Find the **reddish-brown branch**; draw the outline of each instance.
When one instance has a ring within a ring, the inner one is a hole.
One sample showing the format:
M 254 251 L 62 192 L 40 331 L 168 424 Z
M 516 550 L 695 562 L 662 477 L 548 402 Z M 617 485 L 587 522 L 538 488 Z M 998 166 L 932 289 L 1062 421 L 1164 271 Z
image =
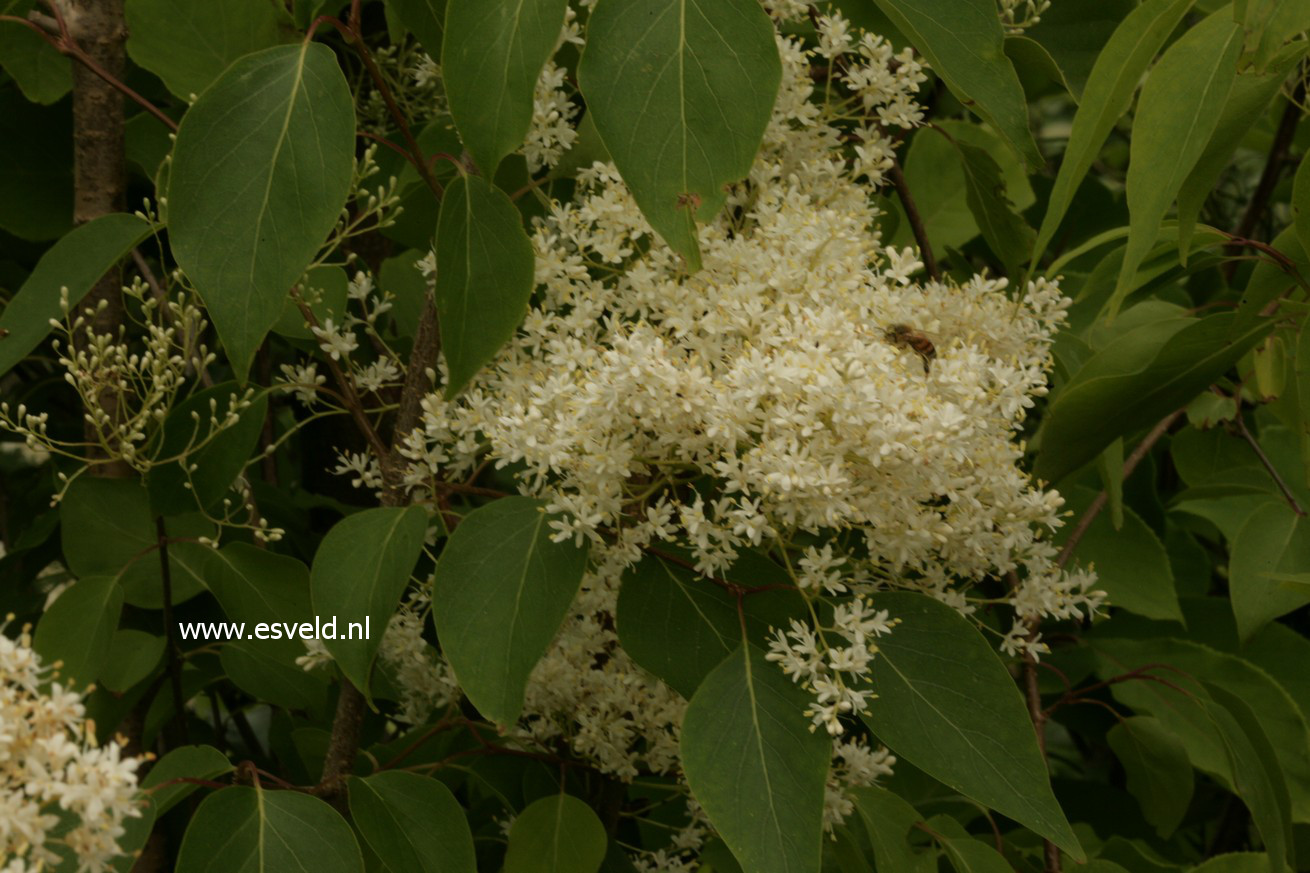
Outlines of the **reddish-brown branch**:
M 926 228 L 899 163 L 893 162 L 889 174 L 903 206 L 924 263 L 925 269 L 930 278 L 935 281 L 940 280 L 940 272 L 929 239 Z

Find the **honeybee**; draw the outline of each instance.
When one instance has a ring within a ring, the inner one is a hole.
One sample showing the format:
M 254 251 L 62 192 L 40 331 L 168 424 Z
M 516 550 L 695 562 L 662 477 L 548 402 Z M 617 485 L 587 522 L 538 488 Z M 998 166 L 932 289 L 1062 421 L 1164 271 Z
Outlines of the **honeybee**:
M 933 342 L 923 333 L 905 324 L 892 324 L 884 332 L 884 338 L 886 342 L 898 348 L 910 350 L 919 356 L 922 361 L 925 373 L 929 373 L 931 361 L 936 357 L 936 348 Z

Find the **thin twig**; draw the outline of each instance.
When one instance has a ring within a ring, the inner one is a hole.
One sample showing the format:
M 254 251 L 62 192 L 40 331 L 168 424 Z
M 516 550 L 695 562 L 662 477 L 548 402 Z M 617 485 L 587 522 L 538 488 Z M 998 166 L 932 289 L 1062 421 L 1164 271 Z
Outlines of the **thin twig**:
M 893 161 L 889 173 L 905 211 L 923 260 L 927 274 L 934 281 L 940 280 L 940 272 L 923 222 L 899 163 Z
M 1297 125 L 1302 115 L 1300 103 L 1305 92 L 1303 83 L 1288 101 L 1271 144 L 1263 172 L 1251 199 L 1234 232 L 1235 236 L 1243 238 L 1249 237 L 1267 207 L 1287 162 Z M 1230 261 L 1224 268 L 1225 277 L 1231 280 L 1238 266 L 1238 261 Z
M 1108 493 L 1103 489 L 1092 502 L 1076 524 L 1058 556 L 1056 563 L 1059 568 L 1066 566 L 1078 544 L 1108 501 Z M 1123 465 L 1122 478 L 1126 480 L 1155 445 L 1169 430 L 1177 420 L 1185 414 L 1185 408 L 1171 413 L 1159 422 L 1125 460 Z
M 1293 511 L 1299 516 L 1305 516 L 1306 512 L 1301 506 L 1288 485 L 1260 445 L 1246 426 L 1243 418 L 1240 414 L 1234 419 L 1239 434 L 1249 444 Z

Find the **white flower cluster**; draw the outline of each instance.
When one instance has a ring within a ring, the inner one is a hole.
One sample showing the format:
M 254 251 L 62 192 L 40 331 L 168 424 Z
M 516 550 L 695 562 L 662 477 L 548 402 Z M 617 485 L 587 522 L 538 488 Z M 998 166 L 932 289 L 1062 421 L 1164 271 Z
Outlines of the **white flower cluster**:
M 834 746 L 833 764 L 825 788 L 824 819 L 825 829 L 830 832 L 843 823 L 853 810 L 854 806 L 851 796 L 852 789 L 871 786 L 880 779 L 891 776 L 897 760 L 884 745 L 875 749 L 860 741 L 838 741 Z
M 16 640 L 0 634 L 0 856 L 5 862 L 4 873 L 35 873 L 56 868 L 64 858 L 74 858 L 79 872 L 100 873 L 123 854 L 117 841 L 125 834 L 124 820 L 139 816 L 136 770 L 143 759 L 123 757 L 118 743 L 96 746 L 93 725 L 86 719 L 81 695 L 52 682 L 52 668 L 41 664 L 25 629 Z
M 391 618 L 382 639 L 378 654 L 380 663 L 388 671 L 401 695 L 401 710 L 396 720 L 409 724 L 422 724 L 435 711 L 459 699 L 460 691 L 452 670 L 440 655 L 423 637 L 429 602 L 427 593 L 415 593 L 408 598 Z

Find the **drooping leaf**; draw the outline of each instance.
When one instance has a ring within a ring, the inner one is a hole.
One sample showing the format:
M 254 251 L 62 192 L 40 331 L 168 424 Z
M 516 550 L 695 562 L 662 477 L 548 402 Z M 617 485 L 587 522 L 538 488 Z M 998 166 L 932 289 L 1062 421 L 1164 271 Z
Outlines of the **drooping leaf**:
M 1182 821 L 1191 799 L 1194 781 L 1192 767 L 1182 743 L 1156 719 L 1146 716 L 1132 716 L 1112 726 L 1105 738 L 1125 769 L 1128 790 L 1137 800 L 1144 816 L 1162 838 L 1167 839 Z
M 1118 310 L 1137 269 L 1157 239 L 1160 223 L 1210 141 L 1235 80 L 1237 59 L 1241 49 L 1241 31 L 1222 9 L 1190 30 L 1167 50 L 1143 86 L 1135 119 L 1126 185 L 1130 219 L 1130 233 L 1115 292 L 1108 307 L 1111 318 Z
M 520 714 L 528 676 L 556 633 L 581 583 L 588 552 L 570 542 L 552 543 L 548 516 L 541 501 L 518 496 L 497 500 L 470 513 L 453 532 L 436 565 L 433 617 L 441 647 L 469 700 L 484 716 L 501 724 L 512 724 Z
M 607 844 L 604 827 L 591 807 L 577 798 L 567 794 L 557 794 L 534 801 L 517 816 L 510 830 L 503 873 L 597 873 L 605 857 Z
M 107 656 L 112 636 L 116 629 L 123 601 L 123 593 L 113 576 L 88 576 L 80 579 L 64 591 L 43 614 L 37 625 L 34 641 L 35 650 L 46 664 L 62 662 L 59 672 L 59 681 L 67 687 L 72 679 L 79 689 L 85 689 L 95 678 Z
M 171 749 L 156 762 L 142 781 L 142 788 L 148 790 L 156 815 L 162 815 L 201 786 L 194 783 L 177 781 L 183 777 L 191 779 L 211 779 L 232 771 L 234 767 L 226 755 L 210 745 L 189 745 Z
M 447 0 L 444 42 L 441 52 L 443 81 L 451 112 L 465 145 L 484 174 L 492 178 L 500 161 L 522 143 L 531 125 L 535 86 L 544 65 L 553 52 L 566 16 L 567 0 Z
M 309 265 L 337 221 L 348 194 L 354 154 L 355 115 L 349 88 L 332 51 L 319 43 L 305 42 L 298 45 L 279 46 L 244 56 L 227 68 L 185 115 L 177 135 L 168 190 L 169 239 L 175 257 L 202 296 L 239 381 L 244 382 L 255 350 L 278 318 L 290 289 Z
M 1021 823 L 1079 858 L 1082 851 L 1052 792 L 1046 767 L 1021 695 L 995 651 L 971 623 L 952 608 L 926 595 L 908 592 L 889 592 L 878 595 L 877 606 L 901 621 L 891 633 L 880 639 L 873 684 L 877 697 L 871 699 L 864 721 L 895 753 L 943 783 Z
M 694 796 L 744 869 L 756 873 L 818 873 L 821 864 L 823 791 L 828 769 L 830 742 L 825 733 L 813 731 L 805 713 L 808 697 L 752 644 L 744 643 L 728 656 L 701 684 L 686 709 L 680 743 L 683 771 Z
M 1047 481 L 1056 482 L 1094 459 L 1111 441 L 1148 426 L 1184 405 L 1216 380 L 1271 329 L 1269 323 L 1259 320 L 1240 325 L 1231 313 L 1222 313 L 1199 319 L 1180 319 L 1146 325 L 1127 333 L 1098 351 L 1057 394 L 1043 423 L 1042 446 L 1034 472 Z
M 364 873 L 363 858 L 350 826 L 329 804 L 315 797 L 295 791 L 269 791 L 258 788 L 235 786 L 213 793 L 200 804 L 183 837 L 175 870 L 179 873 L 285 873 L 294 869 L 319 873 Z
M 152 467 L 147 482 L 152 511 L 158 515 L 172 515 L 209 508 L 222 499 L 244 468 L 257 443 L 267 411 L 267 394 L 257 392 L 246 409 L 235 408 L 245 392 L 235 383 L 229 382 L 201 390 L 174 406 L 166 419 L 158 457 L 162 460 L 181 456 L 181 460 Z M 215 432 L 210 429 L 230 411 L 241 416 L 236 424 Z M 211 401 L 217 405 L 211 419 Z
M 457 395 L 482 366 L 492 359 L 517 328 L 526 312 L 533 285 L 533 251 L 518 213 L 509 197 L 479 176 L 462 176 L 446 187 L 437 228 L 435 251 L 439 265 L 435 293 L 440 322 L 442 352 L 449 369 L 446 397 Z
M 744 178 L 749 172 L 774 106 L 782 71 L 771 22 L 756 0 L 601 0 L 589 18 L 586 47 L 578 71 L 580 85 L 600 137 L 650 225 L 696 271 L 701 266 L 695 221 L 714 215 L 725 200 L 724 186 Z
M 966 183 L 966 202 L 989 246 L 1003 264 L 1008 275 L 1019 276 L 1030 254 L 1034 238 L 1033 231 L 1015 209 L 1007 194 L 999 166 L 985 150 L 964 142 L 952 140 L 960 158 Z
M 349 780 L 349 800 L 352 817 L 368 845 L 390 870 L 418 873 L 476 873 L 473 839 L 463 810 L 449 789 L 440 781 L 408 772 L 391 770 Z
M 1117 121 L 1128 108 L 1143 73 L 1194 0 L 1148 0 L 1125 17 L 1097 57 L 1086 84 L 1078 111 L 1075 115 L 1069 139 L 1034 247 L 1032 262 L 1036 264 L 1053 238 L 1077 191 Z
M 1029 128 L 1026 99 L 1017 75 L 1004 50 L 1004 33 L 994 5 L 986 0 L 875 0 L 878 6 L 912 42 L 960 100 L 992 126 L 1031 167 L 1041 167 L 1043 159 Z
M 1247 640 L 1270 621 L 1310 602 L 1310 593 L 1281 585 L 1270 573 L 1293 572 L 1310 566 L 1310 525 L 1282 502 L 1270 502 L 1251 514 L 1231 545 L 1230 574 L 1231 604 L 1241 639 Z
M 174 95 L 185 100 L 192 94 L 200 94 L 231 64 L 244 55 L 276 45 L 279 41 L 278 23 L 274 7 L 263 0 L 223 0 L 222 4 L 201 0 L 125 0 L 124 13 L 128 29 L 127 52 L 135 63 L 159 76 Z
M 67 286 L 70 308 L 80 302 L 102 276 L 151 232 L 150 224 L 133 215 L 115 213 L 91 221 L 71 231 L 57 242 L 44 254 L 31 274 L 0 314 L 0 375 L 6 372 L 35 349 L 51 331 L 50 320 L 63 318 L 60 306 L 60 289 Z
M 1252 819 L 1267 849 L 1270 873 L 1282 873 L 1291 869 L 1289 862 L 1293 848 L 1292 825 L 1288 792 L 1275 751 L 1263 729 L 1259 718 L 1243 700 L 1221 687 L 1206 682 L 1206 689 L 1213 699 L 1207 710 L 1223 738 L 1230 758 L 1236 790 L 1251 813 Z
M 381 642 L 382 636 L 420 556 L 426 531 L 426 515 L 420 507 L 379 507 L 352 514 L 332 527 L 317 548 L 310 573 L 311 602 L 315 614 L 324 621 L 335 616 L 337 639 L 324 639 L 324 644 L 347 678 L 367 695 L 372 664 Z M 363 625 L 367 637 L 343 638 L 353 625 Z

